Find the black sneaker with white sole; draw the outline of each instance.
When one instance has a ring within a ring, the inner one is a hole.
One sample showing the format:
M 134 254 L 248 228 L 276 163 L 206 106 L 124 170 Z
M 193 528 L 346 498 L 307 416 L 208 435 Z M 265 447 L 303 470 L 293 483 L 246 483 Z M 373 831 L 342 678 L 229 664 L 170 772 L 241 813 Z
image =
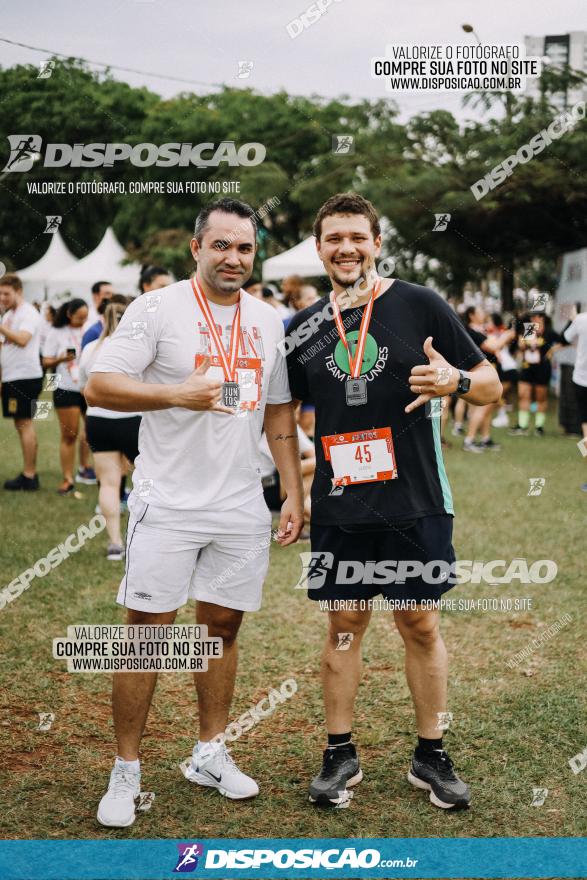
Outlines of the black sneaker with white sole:
M 430 792 L 430 800 L 435 806 L 445 809 L 463 809 L 469 806 L 471 799 L 470 788 L 454 772 L 452 761 L 445 750 L 422 751 L 417 748 L 414 753 L 410 769 L 407 775 L 407 779 L 413 786 Z
M 320 774 L 314 778 L 310 786 L 309 795 L 310 802 L 325 805 L 337 806 L 342 803 L 348 798 L 347 789 L 361 782 L 363 775 L 359 762 L 354 744 L 350 743 L 344 745 L 326 749 L 323 754 L 323 764 Z

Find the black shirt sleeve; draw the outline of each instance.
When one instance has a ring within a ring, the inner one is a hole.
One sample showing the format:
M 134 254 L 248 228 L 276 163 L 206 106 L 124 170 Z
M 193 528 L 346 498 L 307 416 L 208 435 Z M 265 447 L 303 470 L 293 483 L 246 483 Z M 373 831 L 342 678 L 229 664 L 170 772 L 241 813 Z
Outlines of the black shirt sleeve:
M 291 394 L 293 399 L 299 400 L 305 402 L 310 401 L 310 395 L 305 367 L 300 358 L 303 350 L 302 346 L 299 345 L 296 331 L 298 326 L 304 319 L 300 316 L 304 313 L 299 313 L 292 318 L 287 327 L 285 334 L 285 348 L 288 376 Z

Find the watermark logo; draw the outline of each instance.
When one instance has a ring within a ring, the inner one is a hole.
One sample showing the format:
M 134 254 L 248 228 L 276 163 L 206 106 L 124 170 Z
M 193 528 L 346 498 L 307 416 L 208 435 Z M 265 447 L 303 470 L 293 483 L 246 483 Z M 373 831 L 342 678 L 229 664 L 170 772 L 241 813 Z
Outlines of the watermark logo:
M 448 711 L 444 712 L 437 712 L 437 719 L 436 730 L 448 730 L 453 719 L 453 714 Z
M 153 804 L 155 797 L 155 792 L 140 792 L 139 797 L 139 801 L 137 805 L 136 810 L 142 812 L 146 812 L 150 810 Z
M 440 418 L 447 404 L 445 397 L 436 397 L 425 403 L 425 417 L 431 419 Z
M 21 134 L 19 135 L 9 135 L 8 138 L 11 152 L 3 171 L 8 172 L 25 172 L 30 170 L 33 166 L 35 159 L 41 148 L 42 144 L 42 138 L 38 135 Z
M 3 171 L 23 172 L 30 171 L 36 158 L 43 159 L 42 165 L 46 168 L 80 167 L 95 168 L 113 168 L 116 163 L 129 161 L 134 167 L 218 167 L 222 165 L 252 167 L 262 163 L 266 156 L 266 147 L 258 142 L 249 142 L 239 145 L 232 141 L 223 141 L 216 144 L 208 142 L 197 144 L 172 142 L 158 145 L 146 142 L 134 145 L 126 143 L 92 143 L 86 144 L 46 143 L 43 156 L 41 152 L 43 144 L 41 136 L 33 134 L 8 135 L 11 153 Z
M 532 792 L 533 790 L 533 795 L 531 803 L 531 806 L 536 806 L 538 807 L 544 804 L 549 792 L 548 788 L 533 787 Z
M 587 457 L 587 437 L 585 437 L 577 443 L 577 446 L 580 452 L 583 457 Z
M 33 415 L 33 419 L 40 420 L 47 420 L 49 417 L 53 407 L 52 401 L 38 400 L 33 402 L 32 411 Z
M 140 497 L 148 497 L 150 494 L 154 483 L 153 479 L 139 479 L 137 486 L 137 495 Z
M 524 326 L 523 335 L 523 339 L 528 339 L 532 340 L 536 338 L 537 334 L 537 325 L 533 322 L 523 322 L 523 328 Z
M 144 338 L 147 327 L 147 323 L 144 321 L 133 321 L 129 335 L 130 339 L 136 340 Z
M 354 136 L 348 135 L 332 135 L 332 153 L 337 154 L 345 154 L 350 155 L 355 153 Z
M 541 477 L 535 478 L 529 478 L 530 485 L 529 490 L 527 494 L 529 496 L 540 496 L 545 485 L 546 479 Z
M 303 552 L 299 554 L 302 565 L 302 572 L 299 580 L 294 589 L 317 589 L 322 587 L 325 582 L 328 570 L 332 569 L 334 562 L 334 556 L 332 552 Z
M 545 293 L 540 292 L 532 295 L 529 306 L 531 311 L 544 311 L 547 307 L 549 301 L 549 297 L 548 293 L 544 292 Z
M 50 730 L 53 723 L 56 717 L 54 713 L 48 712 L 41 712 L 43 713 L 38 713 L 39 717 L 39 723 L 37 727 L 37 731 L 42 731 L 44 732 Z
M 39 67 L 39 72 L 36 79 L 43 79 L 50 78 L 54 69 L 55 65 L 55 59 L 50 59 L 42 63 Z
M 203 856 L 204 851 L 202 843 L 182 843 L 177 845 L 179 853 L 176 865 L 173 870 L 174 873 L 184 873 L 193 872 L 198 865 L 199 858 Z
M 238 66 L 238 70 L 237 77 L 240 79 L 245 79 L 249 78 L 251 73 L 254 66 L 254 61 L 249 61 L 243 60 L 237 62 Z
M 577 122 L 585 118 L 585 102 L 577 102 L 572 108 L 555 117 L 548 127 L 540 131 L 518 149 L 516 153 L 510 155 L 502 162 L 495 166 L 485 175 L 474 183 L 470 188 L 476 200 L 479 201 L 491 191 L 502 184 L 513 172 L 515 167 L 519 164 L 525 164 L 542 152 L 545 148 L 575 126 Z
M 162 298 L 160 294 L 145 294 L 146 310 L 148 313 L 152 313 L 156 312 L 161 302 L 161 298 Z
M 380 261 L 377 267 L 377 273 L 382 277 L 390 277 L 395 270 L 395 261 L 390 257 L 386 257 Z
M 337 637 L 338 641 L 336 649 L 338 651 L 349 651 L 351 647 L 352 642 L 354 638 L 354 634 L 351 632 L 346 632 L 342 633 L 337 633 Z
M 579 773 L 587 766 L 587 746 L 583 751 L 572 757 L 568 762 L 573 774 L 577 775 Z
M 510 669 L 514 669 L 519 665 L 530 657 L 535 651 L 539 649 L 562 630 L 564 626 L 571 622 L 572 618 L 570 614 L 565 613 L 545 630 L 535 639 L 530 642 L 520 651 L 515 654 L 512 658 L 508 659 L 506 664 Z
M 45 386 L 45 390 L 52 391 L 58 389 L 61 381 L 61 377 L 60 374 L 54 373 L 46 373 L 45 378 L 46 379 Z
M 451 214 L 445 213 L 440 213 L 442 214 L 435 213 L 435 222 L 432 231 L 437 232 L 442 232 L 447 229 L 451 219 Z
M 62 221 L 62 215 L 46 215 L 46 226 L 43 233 L 49 233 L 53 234 L 58 231 Z
M 317 2 L 312 4 L 297 17 L 291 20 L 286 26 L 286 30 L 291 39 L 295 39 L 302 33 L 318 21 L 327 11 L 329 6 L 334 2 L 340 2 L 340 0 L 317 0 Z

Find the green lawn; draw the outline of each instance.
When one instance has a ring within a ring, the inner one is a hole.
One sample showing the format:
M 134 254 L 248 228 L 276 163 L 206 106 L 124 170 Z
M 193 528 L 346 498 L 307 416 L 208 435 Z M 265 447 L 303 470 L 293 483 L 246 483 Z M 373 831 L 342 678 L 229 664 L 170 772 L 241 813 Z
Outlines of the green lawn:
M 318 662 L 325 621 L 316 605 L 292 588 L 299 576 L 298 547 L 273 548 L 263 610 L 246 618 L 240 639 L 241 655 L 233 719 L 288 677 L 297 679 L 299 692 L 234 744 L 235 758 L 260 782 L 261 794 L 254 802 L 236 803 L 186 783 L 177 764 L 190 754 L 196 733 L 197 711 L 191 678 L 187 673 L 161 675 L 143 746 L 143 789 L 156 792 L 155 806 L 129 829 L 108 831 L 97 824 L 94 811 L 106 785 L 114 753 L 109 674 L 68 675 L 64 663 L 51 659 L 51 640 L 72 624 L 123 623 L 123 611 L 114 600 L 123 564 L 106 562 L 104 533 L 0 611 L 2 696 L 0 726 L 3 756 L 1 834 L 2 838 L 331 837 L 575 836 L 587 834 L 587 771 L 573 776 L 567 760 L 587 747 L 585 722 L 587 667 L 585 640 L 585 496 L 579 489 L 587 470 L 573 439 L 561 437 L 551 415 L 545 438 L 510 438 L 495 430 L 503 446 L 501 454 L 466 455 L 455 445 L 445 453 L 457 510 L 455 545 L 461 559 L 553 559 L 559 575 L 550 585 L 465 585 L 451 592 L 454 597 L 532 597 L 533 609 L 521 613 L 445 613 L 443 629 L 451 658 L 451 709 L 455 720 L 445 740 L 461 774 L 472 785 L 474 800 L 471 810 L 452 814 L 433 808 L 424 793 L 413 790 L 404 778 L 414 739 L 414 718 L 404 677 L 401 641 L 387 613 L 376 613 L 365 641 L 365 671 L 354 728 L 366 776 L 348 810 L 318 811 L 307 803 L 307 781 L 318 769 L 324 740 Z M 36 495 L 0 494 L 2 587 L 92 517 L 98 491 L 93 487 L 80 487 L 83 498 L 58 498 L 57 422 L 39 422 L 41 491 Z M 567 611 L 573 621 L 514 671 L 505 662 Z M 19 472 L 19 460 L 13 426 L 5 420 L 0 425 L 0 480 Z M 55 712 L 56 719 L 49 732 L 37 732 L 38 712 Z M 541 497 L 527 497 L 530 476 L 547 478 Z M 547 787 L 550 792 L 543 807 L 531 807 L 532 787 Z M 192 609 L 185 607 L 178 620 L 191 621 Z

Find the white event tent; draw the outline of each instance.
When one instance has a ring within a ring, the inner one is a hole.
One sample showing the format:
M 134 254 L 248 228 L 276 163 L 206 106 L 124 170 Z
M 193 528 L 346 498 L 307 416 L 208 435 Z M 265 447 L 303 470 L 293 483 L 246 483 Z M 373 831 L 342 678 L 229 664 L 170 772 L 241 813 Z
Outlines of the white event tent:
M 322 263 L 317 254 L 314 235 L 288 250 L 274 257 L 267 259 L 262 265 L 262 277 L 264 281 L 280 280 L 289 275 L 295 274 L 305 277 L 323 276 L 327 274 Z
M 17 272 L 23 283 L 24 295 L 27 301 L 41 301 L 47 298 L 49 281 L 55 274 L 72 267 L 77 261 L 64 242 L 59 231 L 50 235 L 50 244 L 44 255 L 38 261 Z
M 48 280 L 49 296 L 57 296 L 66 292 L 73 297 L 80 297 L 89 302 L 91 287 L 96 281 L 104 280 L 111 283 L 116 292 L 128 295 L 138 295 L 138 281 L 141 267 L 138 263 L 122 264 L 127 255 L 117 239 L 111 227 L 109 227 L 95 250 L 72 265 L 52 275 Z

